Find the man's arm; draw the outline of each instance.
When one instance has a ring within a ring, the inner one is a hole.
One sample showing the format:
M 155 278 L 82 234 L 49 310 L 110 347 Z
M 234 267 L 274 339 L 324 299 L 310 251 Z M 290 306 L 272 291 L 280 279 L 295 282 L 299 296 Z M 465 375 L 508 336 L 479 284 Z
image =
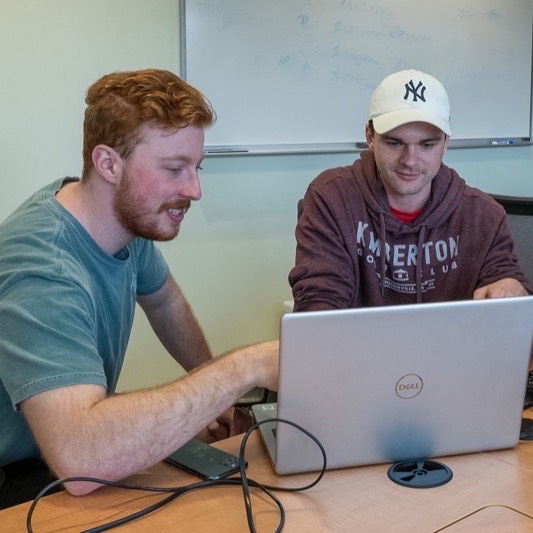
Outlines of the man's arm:
M 354 297 L 357 282 L 354 275 L 354 265 L 345 241 L 338 219 L 348 217 L 343 204 L 336 196 L 337 191 L 333 188 L 310 186 L 305 196 L 305 206 L 296 226 L 296 245 L 295 264 L 288 277 L 292 291 L 295 311 L 311 311 L 341 309 L 351 307 Z
M 529 294 L 521 283 L 515 279 L 509 278 L 505 278 L 498 281 L 477 289 L 474 292 L 473 299 L 495 298 L 508 297 L 525 296 Z
M 145 312 L 154 331 L 168 352 L 189 372 L 193 369 L 211 360 L 212 356 L 207 342 L 199 324 L 191 308 L 181 290 L 170 274 L 167 282 L 160 290 L 150 295 L 138 297 L 138 302 Z M 232 407 L 222 414 L 199 433 L 196 437 L 209 442 L 229 437 L 247 430 L 251 426 L 249 417 L 244 417 L 240 411 Z
M 513 238 L 506 214 L 502 207 L 492 202 L 483 206 L 485 216 L 489 217 L 488 223 L 484 224 L 486 220 L 481 219 L 476 226 L 481 233 L 479 238 L 486 238 L 481 230 L 485 227 L 491 227 L 491 222 L 495 221 L 499 223 L 494 231 L 492 241 L 486 252 L 485 260 L 478 278 L 478 285 L 473 294 L 473 299 L 522 296 L 532 294 L 530 284 L 521 269 L 514 248 Z
M 170 273 L 167 282 L 160 290 L 150 295 L 140 296 L 136 299 L 145 313 L 154 331 L 165 348 L 184 369 L 189 371 L 212 359 L 210 349 L 201 328 L 188 302 Z
M 180 380 L 158 388 L 107 397 L 105 388 L 95 385 L 79 385 L 55 389 L 34 395 L 21 403 L 21 409 L 29 424 L 46 461 L 58 477 L 87 476 L 110 480 L 121 479 L 160 461 L 182 445 L 229 407 L 243 394 L 255 386 L 277 389 L 278 342 L 272 341 L 237 350 L 205 365 Z M 99 487 L 94 483 L 74 482 L 66 484 L 66 489 L 74 495 L 83 495 Z

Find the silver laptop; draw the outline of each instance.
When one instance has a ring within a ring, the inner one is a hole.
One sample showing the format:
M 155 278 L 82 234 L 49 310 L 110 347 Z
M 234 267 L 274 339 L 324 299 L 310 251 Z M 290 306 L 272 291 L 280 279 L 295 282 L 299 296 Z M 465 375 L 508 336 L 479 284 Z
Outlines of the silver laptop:
M 329 469 L 514 447 L 518 442 L 533 335 L 533 296 L 523 297 L 285 314 L 281 319 L 280 338 L 280 372 L 277 404 L 258 404 L 253 407 L 257 421 L 277 416 L 299 424 L 318 438 L 326 450 Z M 282 474 L 319 470 L 322 466 L 322 455 L 315 443 L 290 425 L 272 422 L 259 427 L 277 473 Z

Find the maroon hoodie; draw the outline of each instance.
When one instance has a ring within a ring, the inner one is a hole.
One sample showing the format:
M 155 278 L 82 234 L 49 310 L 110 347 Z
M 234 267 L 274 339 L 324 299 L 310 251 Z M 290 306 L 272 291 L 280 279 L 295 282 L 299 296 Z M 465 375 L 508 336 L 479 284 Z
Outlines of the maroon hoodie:
M 507 277 L 516 279 L 532 292 L 513 252 L 513 242 L 504 209 L 485 193 L 466 185 L 454 170 L 442 165 L 433 181 L 431 194 L 422 211 L 412 223 L 403 223 L 391 214 L 386 192 L 378 176 L 373 153 L 365 150 L 353 165 L 326 170 L 311 183 L 305 195 L 303 211 L 296 229 L 297 248 L 295 265 L 289 275 L 296 311 L 300 311 L 471 299 L 475 289 Z

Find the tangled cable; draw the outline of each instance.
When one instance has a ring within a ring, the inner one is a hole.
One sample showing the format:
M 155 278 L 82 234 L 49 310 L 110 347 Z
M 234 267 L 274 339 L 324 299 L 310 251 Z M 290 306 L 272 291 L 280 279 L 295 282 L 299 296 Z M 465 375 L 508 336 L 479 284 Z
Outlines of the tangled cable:
M 294 422 L 278 418 L 271 418 L 254 424 L 244 435 L 239 449 L 239 460 L 240 476 L 196 482 L 182 487 L 156 487 L 141 485 L 135 485 L 89 477 L 71 477 L 58 480 L 49 484 L 40 491 L 32 503 L 28 511 L 26 523 L 28 533 L 34 533 L 31 522 L 36 507 L 39 502 L 51 489 L 68 482 L 80 481 L 85 482 L 94 482 L 105 485 L 134 490 L 169 493 L 165 498 L 141 510 L 121 518 L 84 531 L 83 533 L 97 533 L 109 530 L 145 516 L 163 507 L 183 495 L 194 490 L 211 487 L 241 486 L 243 494 L 248 526 L 250 533 L 256 533 L 250 487 L 256 488 L 264 492 L 275 504 L 278 508 L 280 513 L 280 520 L 275 531 L 279 532 L 283 529 L 285 522 L 285 511 L 281 501 L 275 495 L 272 491 L 293 492 L 298 492 L 310 489 L 322 479 L 327 467 L 327 458 L 324 448 L 318 439 L 308 431 Z M 305 486 L 289 488 L 263 484 L 249 478 L 246 473 L 246 461 L 245 456 L 246 446 L 251 433 L 261 425 L 270 422 L 275 422 L 291 425 L 314 441 L 320 450 L 323 460 L 323 465 L 316 479 Z

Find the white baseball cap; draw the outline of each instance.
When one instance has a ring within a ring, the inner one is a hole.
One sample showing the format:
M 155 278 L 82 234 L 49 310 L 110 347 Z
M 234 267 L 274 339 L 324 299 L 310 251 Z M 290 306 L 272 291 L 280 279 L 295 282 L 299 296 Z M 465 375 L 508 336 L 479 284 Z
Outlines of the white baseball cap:
M 412 69 L 398 72 L 388 76 L 378 85 L 371 98 L 368 119 L 373 121 L 374 130 L 379 134 L 385 133 L 395 128 L 411 122 L 425 122 L 433 125 L 440 129 L 449 136 L 451 136 L 450 119 L 450 106 L 447 93 L 443 85 L 431 75 Z

